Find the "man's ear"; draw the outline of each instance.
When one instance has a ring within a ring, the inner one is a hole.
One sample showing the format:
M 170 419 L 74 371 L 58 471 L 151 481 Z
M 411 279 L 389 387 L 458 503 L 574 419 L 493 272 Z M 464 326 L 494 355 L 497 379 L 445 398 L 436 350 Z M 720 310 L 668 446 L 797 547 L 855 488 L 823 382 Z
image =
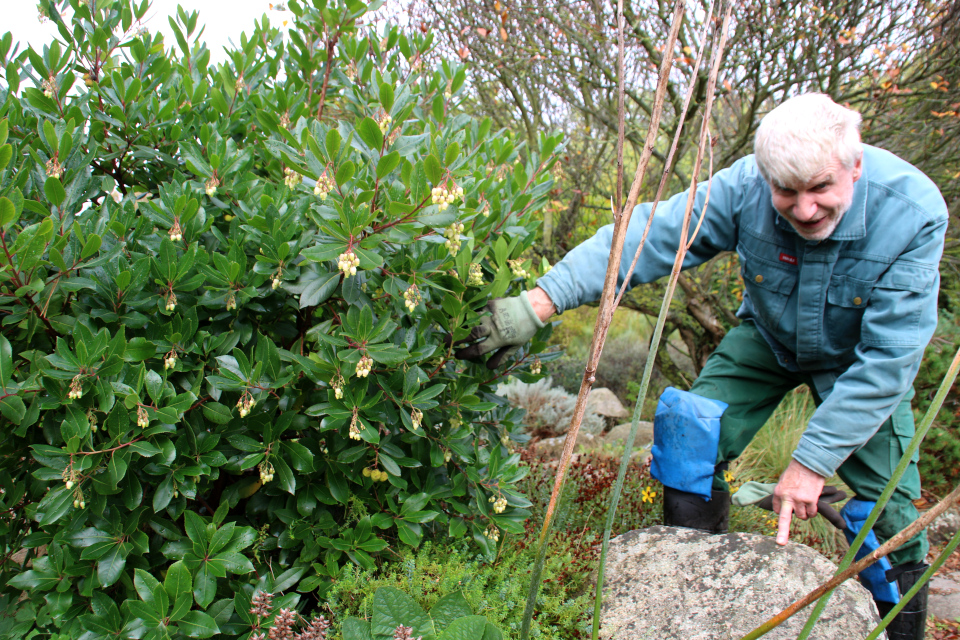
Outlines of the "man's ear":
M 863 154 L 861 153 L 857 159 L 852 170 L 853 176 L 853 181 L 856 182 L 861 177 L 862 173 Z

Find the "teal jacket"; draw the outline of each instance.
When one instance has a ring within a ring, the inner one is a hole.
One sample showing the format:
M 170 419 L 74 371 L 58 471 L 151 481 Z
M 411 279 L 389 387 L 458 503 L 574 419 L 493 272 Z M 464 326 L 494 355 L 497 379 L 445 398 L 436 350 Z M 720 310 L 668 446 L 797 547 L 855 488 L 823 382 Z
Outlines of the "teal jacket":
M 751 155 L 714 175 L 704 222 L 684 262 L 684 269 L 699 265 L 725 250 L 738 252 L 745 292 L 737 317 L 755 323 L 784 367 L 810 374 L 822 401 L 792 457 L 817 473 L 829 477 L 851 453 L 867 442 L 909 391 L 937 322 L 938 268 L 948 221 L 947 207 L 935 184 L 917 169 L 887 151 L 864 145 L 863 175 L 855 184 L 853 203 L 827 241 L 806 241 L 773 209 L 770 190 Z M 602 291 L 613 228 L 611 224 L 573 250 L 538 282 L 561 312 L 598 299 Z M 651 282 L 671 272 L 688 195 L 681 193 L 660 204 L 630 286 Z M 618 281 L 624 282 L 652 206 L 643 203 L 635 208 L 625 242 Z M 698 186 L 690 232 L 702 215 L 707 183 Z

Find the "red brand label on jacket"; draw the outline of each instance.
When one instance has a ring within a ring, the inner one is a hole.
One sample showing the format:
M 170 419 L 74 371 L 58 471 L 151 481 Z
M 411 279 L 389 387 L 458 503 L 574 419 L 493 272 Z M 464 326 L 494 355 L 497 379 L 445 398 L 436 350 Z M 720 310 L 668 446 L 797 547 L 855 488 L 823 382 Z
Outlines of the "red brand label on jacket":
M 792 265 L 796 265 L 798 261 L 796 256 L 791 255 L 781 252 L 779 256 L 779 260 Z

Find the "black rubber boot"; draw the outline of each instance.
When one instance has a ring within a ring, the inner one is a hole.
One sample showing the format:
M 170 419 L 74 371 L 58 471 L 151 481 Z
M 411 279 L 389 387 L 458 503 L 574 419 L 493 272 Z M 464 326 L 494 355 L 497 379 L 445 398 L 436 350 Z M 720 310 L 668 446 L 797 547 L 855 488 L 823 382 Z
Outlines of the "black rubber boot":
M 728 491 L 713 490 L 711 501 L 706 501 L 699 495 L 674 489 L 664 486 L 664 525 L 697 529 L 717 534 L 727 533 L 729 526 L 729 510 L 731 498 Z
M 923 640 L 925 635 L 929 586 L 929 582 L 922 586 L 918 592 L 891 622 L 886 631 L 889 640 Z M 912 565 L 901 565 L 893 568 L 887 572 L 887 579 L 891 582 L 896 580 L 901 594 L 905 594 L 908 590 L 914 586 L 929 565 L 921 563 Z M 882 619 L 893 608 L 893 604 L 876 601 L 878 610 Z

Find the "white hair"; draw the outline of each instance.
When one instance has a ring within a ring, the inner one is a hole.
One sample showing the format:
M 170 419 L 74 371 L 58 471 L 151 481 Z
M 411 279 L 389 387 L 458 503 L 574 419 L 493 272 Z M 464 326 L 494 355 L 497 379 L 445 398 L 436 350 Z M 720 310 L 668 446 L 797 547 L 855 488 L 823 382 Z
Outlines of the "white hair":
M 857 112 L 837 104 L 827 94 L 807 93 L 788 99 L 768 113 L 762 120 L 756 133 L 754 148 L 759 170 L 767 182 L 782 187 L 810 182 L 834 157 L 845 169 L 852 169 L 862 154 L 859 129 L 862 118 Z

